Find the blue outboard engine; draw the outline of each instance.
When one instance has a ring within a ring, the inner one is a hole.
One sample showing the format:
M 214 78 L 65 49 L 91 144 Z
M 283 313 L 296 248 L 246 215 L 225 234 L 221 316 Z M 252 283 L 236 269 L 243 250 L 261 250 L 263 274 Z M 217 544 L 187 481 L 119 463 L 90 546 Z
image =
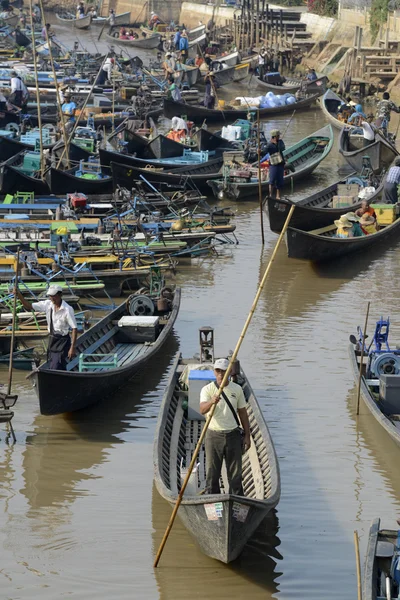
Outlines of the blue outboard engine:
M 377 321 L 373 340 L 374 348 L 369 351 L 369 358 L 367 368 L 367 378 L 372 379 L 378 379 L 382 375 L 398 375 L 400 372 L 400 352 L 397 350 L 393 350 L 390 348 L 388 340 L 389 336 L 390 322 L 388 317 L 385 321 L 382 317 L 379 321 Z

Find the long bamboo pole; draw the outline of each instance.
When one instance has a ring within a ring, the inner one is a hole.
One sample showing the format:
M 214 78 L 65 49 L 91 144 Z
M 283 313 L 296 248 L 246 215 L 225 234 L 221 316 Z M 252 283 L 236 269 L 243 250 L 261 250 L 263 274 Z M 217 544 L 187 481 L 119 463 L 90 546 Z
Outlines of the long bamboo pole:
M 43 144 L 42 129 L 41 108 L 39 86 L 38 76 L 37 61 L 37 57 L 35 41 L 34 33 L 33 14 L 33 5 L 32 0 L 30 0 L 30 15 L 31 29 L 32 45 L 33 59 L 34 69 L 36 81 L 36 96 L 37 100 L 38 120 L 39 135 L 40 153 L 40 169 L 41 177 L 43 180 L 44 174 L 44 163 Z
M 69 151 L 69 147 L 62 110 L 62 105 L 58 90 L 57 78 L 54 63 L 53 55 L 51 45 L 51 41 L 49 37 L 44 17 L 44 9 L 42 0 L 39 0 L 40 9 L 43 21 L 41 22 L 44 26 L 45 30 L 46 39 L 49 49 L 49 55 L 52 71 L 56 92 L 56 100 L 59 113 L 60 120 L 62 132 L 64 143 L 66 150 L 67 163 L 67 167 L 70 168 Z
M 271 257 L 263 276 L 254 299 L 253 303 L 233 353 L 230 359 L 229 364 L 217 393 L 216 396 L 219 398 L 228 381 L 229 376 L 232 366 L 236 359 L 245 336 L 253 316 L 266 281 L 276 255 L 290 222 L 295 206 L 292 205 L 284 225 L 278 239 Z M 199 453 L 209 425 L 212 419 L 215 410 L 216 404 L 214 404 L 208 414 L 208 416 L 196 447 L 193 454 L 186 476 L 180 491 L 175 505 L 155 559 L 154 567 L 157 567 L 162 553 L 172 528 L 180 505 L 188 482 Z
M 107 54 L 103 60 L 103 61 L 91 87 L 83 105 L 81 109 L 81 114 L 83 113 L 86 107 L 97 81 L 99 75 L 104 65 L 107 58 Z M 73 128 L 67 142 L 68 146 L 69 146 L 73 138 L 76 129 L 79 123 L 79 118 L 77 118 Z M 65 153 L 67 147 L 65 147 L 62 153 L 56 168 L 59 168 Z
M 261 173 L 261 159 L 260 136 L 260 126 L 261 128 L 260 119 L 260 112 L 258 109 L 257 114 L 257 122 L 258 128 L 257 126 L 258 136 L 258 183 L 259 199 L 260 217 L 261 233 L 262 245 L 266 244 L 265 243 L 264 231 L 263 216 L 262 190 Z
M 359 543 L 358 532 L 354 530 L 354 539 L 356 558 L 357 580 L 358 600 L 362 600 L 362 592 L 361 573 L 360 554 L 359 547 Z
M 8 380 L 7 395 L 10 395 L 12 387 L 13 363 L 13 352 L 15 337 L 15 331 L 17 316 L 16 318 L 17 296 L 17 291 L 19 274 L 20 248 L 18 246 L 17 255 L 17 261 L 15 279 L 14 293 L 13 304 L 13 311 L 12 326 L 11 335 L 10 356 L 9 365 Z
M 359 415 L 360 396 L 361 386 L 362 373 L 364 353 L 365 343 L 366 334 L 369 314 L 370 306 L 370 302 L 368 302 L 366 315 L 364 328 L 362 344 L 360 360 L 360 365 L 358 385 L 357 394 L 357 405 L 356 414 Z

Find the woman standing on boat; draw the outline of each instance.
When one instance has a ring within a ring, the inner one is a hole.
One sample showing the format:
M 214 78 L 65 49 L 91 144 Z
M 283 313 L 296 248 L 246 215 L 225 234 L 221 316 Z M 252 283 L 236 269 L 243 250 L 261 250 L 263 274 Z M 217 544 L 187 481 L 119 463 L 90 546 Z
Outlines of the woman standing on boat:
M 280 191 L 284 184 L 284 174 L 285 162 L 283 154 L 285 147 L 284 141 L 280 139 L 280 132 L 277 128 L 271 131 L 271 139 L 266 148 L 266 151 L 269 155 L 269 160 L 270 164 L 269 171 L 269 193 L 271 198 L 273 198 L 275 192 L 275 198 L 280 200 Z
M 45 312 L 48 329 L 50 335 L 48 347 L 48 359 L 50 362 L 50 369 L 66 371 L 67 357 L 70 361 L 75 354 L 75 348 L 77 336 L 77 326 L 74 314 L 73 308 L 62 299 L 62 288 L 57 285 L 51 285 L 46 293 L 50 299 L 32 303 L 25 299 L 17 287 L 16 291 L 17 296 L 27 311 L 36 311 Z M 69 333 L 71 329 L 71 337 Z

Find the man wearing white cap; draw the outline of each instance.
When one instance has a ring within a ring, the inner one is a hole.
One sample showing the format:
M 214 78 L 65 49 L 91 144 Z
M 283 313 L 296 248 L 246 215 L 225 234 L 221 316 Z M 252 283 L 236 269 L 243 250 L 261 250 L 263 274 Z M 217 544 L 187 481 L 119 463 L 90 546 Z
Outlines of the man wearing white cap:
M 225 458 L 230 494 L 243 495 L 242 480 L 242 452 L 250 449 L 250 427 L 246 407 L 246 403 L 242 388 L 237 384 L 231 381 L 225 386 L 221 396 L 217 399 L 217 390 L 220 386 L 229 364 L 227 359 L 222 358 L 215 361 L 214 370 L 216 381 L 209 384 L 202 388 L 200 396 L 200 411 L 203 415 L 207 414 L 214 404 L 216 405 L 214 413 L 206 434 L 205 442 L 206 460 L 206 494 L 220 494 L 220 488 L 219 484 L 223 460 Z M 244 431 L 243 447 L 240 426 L 240 422 Z
M 45 312 L 48 329 L 50 336 L 48 347 L 48 354 L 47 358 L 50 363 L 50 368 L 57 370 L 66 370 L 66 361 L 74 356 L 77 336 L 77 325 L 72 307 L 62 299 L 62 288 L 58 285 L 51 285 L 46 293 L 50 299 L 32 303 L 25 299 L 17 288 L 17 295 L 26 310 L 33 311 Z M 71 337 L 69 333 L 72 329 Z

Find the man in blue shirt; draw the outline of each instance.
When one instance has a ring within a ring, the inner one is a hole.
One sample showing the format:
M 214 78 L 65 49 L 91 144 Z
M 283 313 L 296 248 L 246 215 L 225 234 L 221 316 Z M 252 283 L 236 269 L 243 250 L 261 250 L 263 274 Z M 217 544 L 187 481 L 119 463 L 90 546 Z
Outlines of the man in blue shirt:
M 188 57 L 189 43 L 186 31 L 183 31 L 179 42 L 179 49 L 181 53 L 181 59 L 183 64 L 185 64 L 186 60 Z
M 62 105 L 62 112 L 65 124 L 65 130 L 68 135 L 72 132 L 75 123 L 75 119 L 76 105 L 71 99 L 71 93 L 67 91 L 64 94 L 64 102 Z
M 180 49 L 179 45 L 180 43 L 181 36 L 181 32 L 178 27 L 177 29 L 174 38 L 174 46 L 176 51 L 179 51 Z

